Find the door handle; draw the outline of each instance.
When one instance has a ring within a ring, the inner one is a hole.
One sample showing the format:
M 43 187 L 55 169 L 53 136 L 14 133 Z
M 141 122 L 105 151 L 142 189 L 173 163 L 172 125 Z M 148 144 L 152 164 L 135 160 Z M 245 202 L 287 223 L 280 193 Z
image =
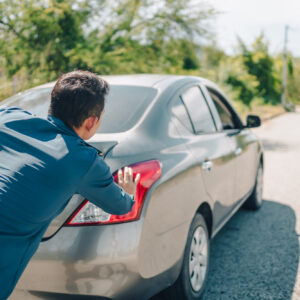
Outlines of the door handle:
M 213 165 L 212 161 L 205 161 L 201 163 L 201 166 L 203 170 L 205 170 L 210 171 Z
M 242 149 L 241 148 L 237 148 L 234 152 L 236 156 L 237 156 L 241 155 L 242 151 Z

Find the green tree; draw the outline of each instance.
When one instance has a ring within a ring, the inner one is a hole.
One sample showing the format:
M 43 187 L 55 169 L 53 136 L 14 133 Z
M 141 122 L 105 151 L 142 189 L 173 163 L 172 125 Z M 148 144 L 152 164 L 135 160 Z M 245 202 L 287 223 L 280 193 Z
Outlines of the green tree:
M 39 0 L 35 1 L 27 0 L 4 0 L 0 2 L 0 27 L 1 35 L 5 38 L 5 42 L 0 44 L 0 51 L 5 59 L 5 67 L 10 77 L 24 68 L 28 74 L 32 76 L 40 76 L 42 80 L 50 80 L 56 77 L 61 70 L 66 70 L 75 67 L 72 63 L 72 59 L 71 55 L 72 51 L 85 41 L 82 26 L 86 21 L 89 15 L 89 10 L 87 4 L 82 1 L 75 9 L 74 1 L 70 0 L 64 1 L 49 1 L 49 3 Z
M 205 38 L 209 37 L 207 22 L 216 12 L 210 7 L 192 0 L 122 0 L 116 1 L 102 0 L 0 0 L 0 53 L 3 58 L 0 62 L 5 69 L 8 77 L 18 76 L 27 79 L 20 81 L 33 85 L 55 79 L 60 73 L 69 71 L 76 68 L 87 69 L 103 74 L 137 73 L 141 72 L 154 73 L 166 73 L 193 72 L 199 68 L 198 47 Z
M 300 59 L 298 58 L 293 58 L 291 54 L 289 54 L 288 57 L 288 74 L 286 90 L 286 98 L 288 102 L 291 102 L 295 104 L 299 104 L 300 102 L 300 87 L 299 83 L 300 79 Z M 282 70 L 282 61 L 281 57 L 277 59 L 280 61 L 281 68 Z
M 225 54 L 223 50 L 222 51 L 215 41 L 211 44 L 201 48 L 201 75 L 215 82 L 227 92 L 232 100 L 240 102 L 249 107 L 250 107 L 252 101 L 257 95 L 256 86 L 257 88 L 258 83 L 255 77 L 249 74 L 243 63 L 243 60 L 240 55 L 234 57 Z
M 109 1 L 99 4 L 103 8 L 101 15 L 95 15 L 93 22 L 101 25 L 93 33 L 98 39 L 93 38 L 91 43 L 94 44 L 93 48 L 97 55 L 93 56 L 93 65 L 98 73 L 103 73 L 154 72 L 161 72 L 166 73 L 181 70 L 193 70 L 198 68 L 197 46 L 201 38 L 209 37 L 206 21 L 212 17 L 215 13 L 213 9 L 190 0 L 163 0 L 159 1 L 153 0 L 121 0 L 116 3 Z M 108 19 L 104 19 L 102 15 L 108 15 L 112 17 Z
M 259 95 L 263 98 L 265 103 L 270 103 L 275 104 L 280 101 L 280 88 L 279 90 L 280 82 L 277 75 L 274 71 L 274 60 L 269 53 L 268 49 L 268 45 L 263 34 L 261 34 L 255 41 L 250 50 L 240 38 L 239 43 L 241 50 L 241 54 L 243 59 L 243 63 L 247 70 L 249 74 L 254 76 L 258 82 L 258 84 L 256 88 Z

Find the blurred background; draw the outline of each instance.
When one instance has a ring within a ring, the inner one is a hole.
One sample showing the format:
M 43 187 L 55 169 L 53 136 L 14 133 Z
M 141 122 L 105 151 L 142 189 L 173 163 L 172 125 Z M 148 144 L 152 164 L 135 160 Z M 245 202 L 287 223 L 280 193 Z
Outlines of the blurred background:
M 192 0 L 47 0 L 0 0 L 0 100 L 31 87 L 54 80 L 62 73 L 77 69 L 90 70 L 100 75 L 143 73 L 184 74 L 205 77 L 217 83 L 226 93 L 241 114 L 255 113 L 264 118 L 281 113 L 285 109 L 292 110 L 294 105 L 300 104 L 300 59 L 300 26 L 297 14 L 300 10 L 300 3 L 296 0 L 286 0 L 282 3 L 277 3 L 271 0 L 250 1 L 230 0 L 212 0 L 208 1 Z

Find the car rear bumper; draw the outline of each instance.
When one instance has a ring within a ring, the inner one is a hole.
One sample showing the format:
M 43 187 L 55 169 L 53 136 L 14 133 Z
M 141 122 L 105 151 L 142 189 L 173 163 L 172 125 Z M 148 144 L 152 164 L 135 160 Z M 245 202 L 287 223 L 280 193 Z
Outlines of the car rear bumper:
M 138 249 L 141 236 L 142 220 L 138 221 L 122 224 L 99 226 L 73 227 L 63 227 L 51 238 L 41 243 L 38 250 L 30 262 L 20 280 L 15 291 L 10 300 L 20 299 L 20 297 L 14 298 L 13 296 L 26 291 L 27 297 L 22 299 L 32 299 L 27 295 L 38 296 L 47 299 L 58 299 L 58 293 L 66 299 L 72 295 L 101 296 L 105 299 L 147 299 L 170 283 L 170 269 L 151 278 L 143 278 L 139 271 Z M 171 274 L 179 274 L 177 269 L 174 273 L 171 269 Z

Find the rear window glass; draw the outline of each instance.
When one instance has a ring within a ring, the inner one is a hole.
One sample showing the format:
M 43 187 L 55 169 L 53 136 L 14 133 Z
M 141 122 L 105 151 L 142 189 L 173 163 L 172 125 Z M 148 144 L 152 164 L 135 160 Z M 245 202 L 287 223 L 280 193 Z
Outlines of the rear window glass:
M 126 86 L 111 86 L 110 93 L 106 100 L 105 109 L 101 125 L 98 132 L 105 133 L 110 133 L 127 131 L 135 125 L 141 117 L 149 105 L 157 94 L 157 90 L 153 88 L 148 87 Z
M 0 106 L 14 106 L 22 108 L 28 111 L 37 116 L 42 117 L 47 117 L 50 100 L 50 95 L 53 88 L 39 88 L 37 89 L 27 90 L 9 98 L 2 102 L 0 102 Z
M 121 86 L 115 85 L 110 87 L 110 93 L 106 99 L 105 108 L 105 112 L 103 116 L 102 123 L 98 131 L 101 133 L 111 133 L 127 131 L 136 124 L 157 93 L 156 89 L 148 87 L 132 86 Z M 20 107 L 40 117 L 47 117 L 50 100 L 50 95 L 53 88 L 40 88 L 26 91 L 18 94 L 0 103 L 0 106 L 15 106 Z

